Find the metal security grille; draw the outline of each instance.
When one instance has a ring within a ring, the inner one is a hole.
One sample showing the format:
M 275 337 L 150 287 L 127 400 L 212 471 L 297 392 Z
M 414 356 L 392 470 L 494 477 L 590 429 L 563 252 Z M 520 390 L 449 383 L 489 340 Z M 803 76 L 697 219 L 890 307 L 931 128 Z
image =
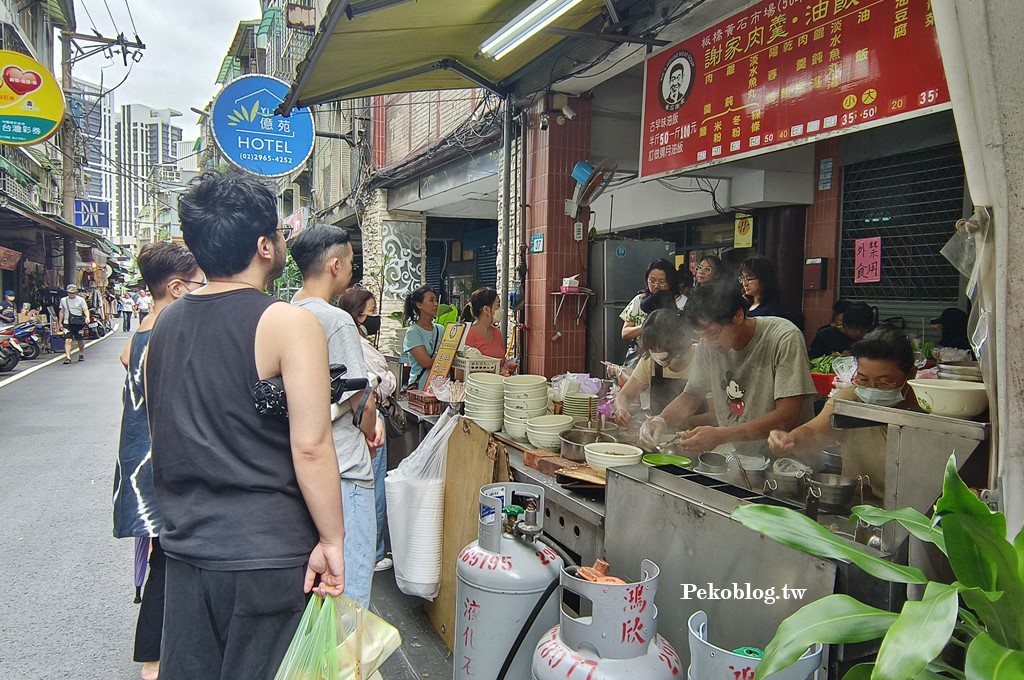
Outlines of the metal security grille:
M 497 249 L 496 245 L 489 244 L 476 247 L 476 258 L 477 278 L 481 286 L 492 287 L 496 287 L 497 275 L 497 268 L 496 264 L 497 256 Z
M 953 234 L 955 222 L 963 216 L 965 181 L 963 162 L 958 145 L 954 144 L 850 165 L 845 168 L 840 263 L 840 296 L 845 299 L 877 303 L 886 301 L 955 303 L 959 297 L 960 279 L 958 272 L 939 252 Z M 882 244 L 881 282 L 854 284 L 855 262 L 855 240 L 880 236 Z

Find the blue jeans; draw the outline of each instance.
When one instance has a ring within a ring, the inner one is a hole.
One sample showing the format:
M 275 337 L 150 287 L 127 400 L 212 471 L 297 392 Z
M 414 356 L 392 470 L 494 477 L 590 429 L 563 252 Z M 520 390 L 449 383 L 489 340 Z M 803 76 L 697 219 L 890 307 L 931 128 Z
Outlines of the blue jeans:
M 375 544 L 377 532 L 373 488 L 360 486 L 349 480 L 341 479 L 341 486 L 344 518 L 345 536 L 344 540 L 345 584 L 344 595 L 353 601 L 361 603 L 365 609 L 369 607 L 370 596 L 375 563 Z
M 378 450 L 376 455 L 371 461 L 374 477 L 374 489 L 377 525 L 376 548 L 376 563 L 385 557 L 384 529 L 386 521 L 386 507 L 385 478 L 387 470 L 387 448 L 386 444 Z

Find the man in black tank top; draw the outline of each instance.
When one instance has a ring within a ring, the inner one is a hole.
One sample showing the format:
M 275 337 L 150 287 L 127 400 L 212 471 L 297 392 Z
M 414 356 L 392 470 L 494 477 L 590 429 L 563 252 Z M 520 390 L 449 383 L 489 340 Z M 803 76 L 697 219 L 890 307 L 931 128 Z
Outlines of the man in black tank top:
M 209 172 L 198 178 L 178 202 L 184 240 L 210 282 L 163 311 L 151 335 L 146 371 L 148 408 L 152 437 L 154 487 L 165 522 L 159 538 L 167 557 L 161 680 L 272 679 L 295 631 L 317 574 L 321 578 L 318 593 L 336 595 L 344 589 L 342 508 L 329 409 L 328 353 L 321 325 L 311 313 L 268 296 L 263 291 L 284 269 L 287 236 L 277 215 L 274 193 L 253 176 Z M 251 389 L 258 380 L 281 375 L 288 395 L 289 422 L 258 416 Z

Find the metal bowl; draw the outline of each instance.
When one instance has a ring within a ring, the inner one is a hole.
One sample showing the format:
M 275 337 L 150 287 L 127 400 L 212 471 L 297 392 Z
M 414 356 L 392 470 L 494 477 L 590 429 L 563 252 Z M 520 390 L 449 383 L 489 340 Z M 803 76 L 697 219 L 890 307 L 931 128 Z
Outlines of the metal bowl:
M 585 462 L 585 445 L 598 442 L 609 443 L 617 441 L 612 436 L 591 430 L 573 429 L 560 434 L 561 444 L 561 457 L 576 462 Z
M 847 510 L 851 505 L 859 483 L 858 479 L 841 475 L 826 473 L 817 473 L 812 475 L 808 481 L 808 486 L 816 495 L 820 494 L 819 502 L 821 507 L 825 509 L 843 511 Z
M 715 452 L 705 452 L 698 455 L 697 460 L 697 471 L 703 472 L 709 474 L 719 474 L 723 475 L 727 473 L 729 468 L 728 459 L 725 455 Z

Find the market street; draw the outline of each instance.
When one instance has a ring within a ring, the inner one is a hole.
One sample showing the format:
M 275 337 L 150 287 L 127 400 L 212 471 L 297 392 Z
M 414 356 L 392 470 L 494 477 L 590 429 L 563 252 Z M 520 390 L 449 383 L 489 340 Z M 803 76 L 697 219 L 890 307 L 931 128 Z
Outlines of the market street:
M 129 335 L 117 332 L 86 348 L 87 361 L 66 366 L 59 361 L 0 388 L 0 406 L 5 424 L 0 469 L 0 522 L 4 546 L 0 560 L 0 612 L 0 678 L 21 679 L 62 677 L 111 680 L 138 678 L 138 668 L 130 658 L 138 605 L 133 604 L 133 541 L 112 539 L 110 500 L 121 412 L 120 397 L 124 374 L 117 357 Z M 26 362 L 23 370 L 48 359 Z

